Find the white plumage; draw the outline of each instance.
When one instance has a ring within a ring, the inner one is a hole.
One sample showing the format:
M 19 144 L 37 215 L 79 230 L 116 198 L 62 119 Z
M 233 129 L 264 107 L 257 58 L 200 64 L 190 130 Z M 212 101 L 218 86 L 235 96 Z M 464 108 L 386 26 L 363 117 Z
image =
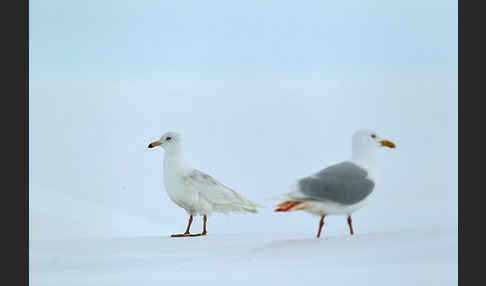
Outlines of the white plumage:
M 250 213 L 257 213 L 260 206 L 243 197 L 235 191 L 219 182 L 209 175 L 191 167 L 184 159 L 181 147 L 181 136 L 174 132 L 168 132 L 161 136 L 160 140 L 150 143 L 149 148 L 160 146 L 165 149 L 165 154 L 163 164 L 163 172 L 165 188 L 169 197 L 173 202 L 187 211 L 190 216 L 188 227 L 186 234 L 189 234 L 190 223 L 192 222 L 192 216 L 199 215 L 204 216 L 204 222 L 206 222 L 206 216 L 214 212 L 227 213 L 231 212 Z M 205 232 L 203 229 L 203 236 Z

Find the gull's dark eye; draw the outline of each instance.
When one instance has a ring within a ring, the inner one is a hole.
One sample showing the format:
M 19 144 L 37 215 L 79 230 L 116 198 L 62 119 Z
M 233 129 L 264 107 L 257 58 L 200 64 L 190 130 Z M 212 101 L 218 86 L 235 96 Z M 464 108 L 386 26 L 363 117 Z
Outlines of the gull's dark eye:
M 166 140 L 169 141 L 171 140 L 171 137 L 167 137 Z
M 372 138 L 376 138 L 376 135 L 374 134 L 371 135 Z

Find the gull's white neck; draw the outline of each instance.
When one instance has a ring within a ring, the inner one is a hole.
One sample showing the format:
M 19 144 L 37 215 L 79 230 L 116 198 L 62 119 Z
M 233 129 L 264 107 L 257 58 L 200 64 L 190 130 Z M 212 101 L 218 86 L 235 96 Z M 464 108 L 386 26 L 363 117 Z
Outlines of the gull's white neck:
M 164 161 L 163 160 L 164 168 L 164 174 L 174 173 L 175 172 L 179 173 L 182 172 L 191 171 L 192 169 L 186 162 L 183 156 L 183 154 L 180 146 L 178 145 L 174 145 L 169 147 L 165 148 Z
M 352 157 L 352 162 L 364 168 L 368 171 L 368 177 L 375 181 L 378 174 L 378 169 L 379 167 L 376 154 L 376 146 L 366 146 L 353 144 Z

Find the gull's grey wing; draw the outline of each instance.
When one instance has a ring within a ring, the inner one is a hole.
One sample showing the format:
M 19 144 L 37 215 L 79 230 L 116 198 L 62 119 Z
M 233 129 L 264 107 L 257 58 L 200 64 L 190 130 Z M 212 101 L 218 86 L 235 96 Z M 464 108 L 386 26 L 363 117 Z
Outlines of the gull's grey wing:
M 288 194 L 294 199 L 299 200 L 330 201 L 346 205 L 351 205 L 359 202 L 367 197 L 372 191 L 374 187 L 374 182 L 367 177 L 367 171 L 353 163 L 349 162 L 345 162 L 328 167 L 311 176 L 302 179 L 297 182 L 298 190 Z

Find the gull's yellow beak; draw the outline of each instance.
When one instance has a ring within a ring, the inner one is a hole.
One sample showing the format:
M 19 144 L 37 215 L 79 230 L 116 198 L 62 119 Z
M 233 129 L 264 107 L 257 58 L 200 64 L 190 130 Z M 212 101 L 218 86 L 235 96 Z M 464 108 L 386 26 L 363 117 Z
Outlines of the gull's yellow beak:
M 151 143 L 148 145 L 148 148 L 153 148 L 162 144 L 158 141 L 155 141 Z
M 387 140 L 383 140 L 381 141 L 380 142 L 381 146 L 385 146 L 390 148 L 394 148 L 397 146 L 392 142 Z

